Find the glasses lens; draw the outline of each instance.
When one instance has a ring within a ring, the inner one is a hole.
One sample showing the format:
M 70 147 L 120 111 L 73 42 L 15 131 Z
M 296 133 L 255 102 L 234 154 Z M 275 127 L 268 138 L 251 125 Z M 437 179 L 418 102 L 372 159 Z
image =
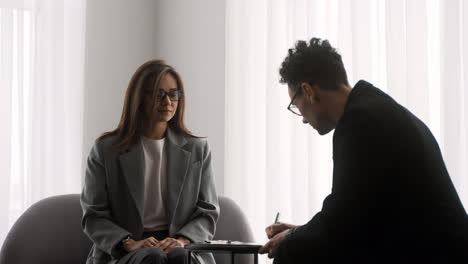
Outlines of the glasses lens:
M 296 105 L 291 105 L 290 107 L 290 111 L 295 114 L 299 116 L 303 116 L 302 115 L 299 111 Z
M 156 100 L 158 101 L 163 100 L 161 99 L 165 96 L 165 92 L 161 90 L 158 90 L 156 96 Z
M 163 98 L 167 95 L 171 101 L 178 101 L 180 96 L 180 94 L 178 90 L 173 90 L 169 92 L 165 92 L 164 90 L 158 90 L 156 97 L 156 100 L 159 101 L 163 100 Z
M 175 101 L 177 101 L 179 99 L 178 92 L 176 91 L 172 91 L 168 93 L 170 100 Z

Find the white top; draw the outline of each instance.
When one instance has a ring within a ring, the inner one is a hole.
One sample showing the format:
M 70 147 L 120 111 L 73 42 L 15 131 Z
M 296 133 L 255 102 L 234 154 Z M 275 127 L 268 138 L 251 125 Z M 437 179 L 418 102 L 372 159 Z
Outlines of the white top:
M 145 183 L 144 188 L 144 232 L 168 230 L 167 213 L 166 214 L 167 188 L 166 163 L 165 139 L 155 140 L 142 136 L 141 140 L 144 152 L 145 165 L 144 172 Z

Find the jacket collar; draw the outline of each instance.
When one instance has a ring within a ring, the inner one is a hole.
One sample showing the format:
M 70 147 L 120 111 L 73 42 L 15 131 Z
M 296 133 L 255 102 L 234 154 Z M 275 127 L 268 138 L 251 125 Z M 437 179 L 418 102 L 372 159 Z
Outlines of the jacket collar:
M 345 109 L 344 111 L 346 112 L 356 104 L 360 104 L 362 99 L 359 98 L 366 95 L 376 96 L 374 95 L 377 95 L 386 97 L 390 97 L 388 95 L 370 83 L 364 80 L 359 80 L 355 85 L 351 91 L 349 95 L 348 99 L 345 105 Z
M 168 126 L 166 133 L 166 137 L 168 141 L 178 146 L 178 147 L 182 147 L 188 142 L 185 136 L 175 132 L 174 130 L 169 127 Z
M 120 165 L 126 182 L 130 193 L 133 199 L 139 213 L 141 222 L 143 223 L 144 189 L 144 154 L 140 139 L 135 144 L 131 145 L 126 151 L 119 156 Z
M 190 165 L 191 150 L 187 147 L 190 147 L 186 138 L 186 137 L 173 131 L 172 129 L 168 128 L 166 136 L 167 140 L 166 148 L 167 152 L 167 173 L 166 171 L 167 179 L 167 202 L 166 207 L 168 219 L 168 223 L 171 224 L 175 216 L 182 192 L 187 172 Z

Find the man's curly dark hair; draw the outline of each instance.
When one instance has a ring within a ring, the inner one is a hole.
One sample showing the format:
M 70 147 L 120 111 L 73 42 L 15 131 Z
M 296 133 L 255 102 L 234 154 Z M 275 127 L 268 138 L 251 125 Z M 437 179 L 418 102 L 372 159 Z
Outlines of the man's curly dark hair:
M 318 38 L 312 38 L 308 44 L 306 41 L 297 41 L 294 49 L 290 49 L 287 56 L 284 60 L 279 71 L 281 78 L 279 82 L 294 86 L 300 85 L 302 82 L 306 82 L 316 84 L 320 87 L 326 89 L 336 89 L 340 83 L 347 85 L 349 85 L 346 72 L 340 55 L 330 44 L 327 40 L 322 40 Z

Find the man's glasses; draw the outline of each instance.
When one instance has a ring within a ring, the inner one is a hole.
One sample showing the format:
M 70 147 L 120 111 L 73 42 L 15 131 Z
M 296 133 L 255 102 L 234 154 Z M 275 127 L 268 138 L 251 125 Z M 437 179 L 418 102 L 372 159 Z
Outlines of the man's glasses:
M 294 105 L 294 100 L 299 92 L 300 91 L 300 87 L 295 93 L 290 103 L 287 108 L 290 111 L 294 114 L 299 116 L 303 116 L 302 115 L 295 104 Z
M 176 90 L 174 89 L 167 92 L 162 89 L 158 89 L 156 93 L 156 101 L 162 101 L 166 96 L 167 95 L 171 101 L 179 101 L 183 94 L 182 90 Z M 145 93 L 148 95 L 152 95 L 153 90 L 145 90 Z

